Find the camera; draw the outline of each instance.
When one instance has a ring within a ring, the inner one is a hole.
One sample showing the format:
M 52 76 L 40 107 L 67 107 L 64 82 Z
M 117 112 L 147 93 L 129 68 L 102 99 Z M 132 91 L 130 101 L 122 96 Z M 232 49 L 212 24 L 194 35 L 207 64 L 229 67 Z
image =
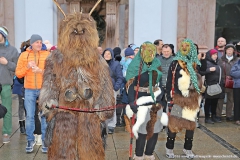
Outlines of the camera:
M 240 45 L 236 45 L 236 48 L 237 52 L 240 52 Z

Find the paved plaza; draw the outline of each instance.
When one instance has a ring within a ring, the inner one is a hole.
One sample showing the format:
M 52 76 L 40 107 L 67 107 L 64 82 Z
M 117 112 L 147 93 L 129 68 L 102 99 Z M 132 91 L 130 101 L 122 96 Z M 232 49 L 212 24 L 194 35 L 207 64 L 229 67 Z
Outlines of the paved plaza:
M 204 118 L 200 118 L 200 127 L 195 130 L 193 145 L 192 151 L 196 154 L 195 159 L 200 160 L 216 160 L 220 159 L 223 160 L 240 159 L 240 126 L 235 125 L 233 122 L 226 122 L 224 118 L 223 123 L 211 124 L 204 124 Z M 0 160 L 47 160 L 47 154 L 43 154 L 41 151 L 41 146 L 35 146 L 33 153 L 27 154 L 25 153 L 26 139 L 26 135 L 21 135 L 19 130 L 18 119 L 18 105 L 17 96 L 13 94 L 13 132 L 11 136 L 11 142 L 7 144 L 2 144 L 2 135 L 0 135 Z M 123 127 L 117 127 L 113 135 L 109 135 L 107 141 L 106 160 L 128 160 L 129 158 L 128 154 L 130 139 L 129 133 L 125 132 Z M 166 134 L 164 130 L 163 132 L 159 133 L 158 142 L 155 149 L 155 153 L 156 160 L 166 160 L 165 153 Z M 176 158 L 174 159 L 186 159 L 182 151 L 184 142 L 184 131 L 177 134 L 174 151 Z M 0 131 L 2 128 L 2 120 L 0 120 Z M 133 144 L 133 152 L 135 147 Z M 134 142 L 135 145 L 135 139 Z

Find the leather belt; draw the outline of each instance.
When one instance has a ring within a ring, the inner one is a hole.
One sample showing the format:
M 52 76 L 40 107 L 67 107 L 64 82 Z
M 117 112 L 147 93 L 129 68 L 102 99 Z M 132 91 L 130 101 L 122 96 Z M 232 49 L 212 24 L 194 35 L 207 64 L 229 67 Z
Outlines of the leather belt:
M 139 87 L 138 90 L 140 92 L 145 92 L 150 93 L 150 88 L 148 87 Z M 160 88 L 156 87 L 152 87 L 152 91 L 154 92 L 158 90 Z M 134 86 L 134 90 L 136 91 L 137 90 L 137 86 Z

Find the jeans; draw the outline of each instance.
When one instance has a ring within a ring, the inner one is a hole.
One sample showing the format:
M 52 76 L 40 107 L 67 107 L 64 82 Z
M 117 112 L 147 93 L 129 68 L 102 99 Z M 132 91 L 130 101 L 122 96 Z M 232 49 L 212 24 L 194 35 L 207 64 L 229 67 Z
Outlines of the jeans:
M 26 111 L 26 127 L 27 141 L 31 141 L 35 140 L 34 133 L 33 135 L 35 128 L 35 118 L 36 102 L 37 97 L 39 96 L 40 90 L 30 89 L 25 89 L 25 99 L 24 103 Z M 41 125 L 42 139 L 44 142 L 45 136 L 46 127 L 47 125 L 45 116 L 42 116 L 41 119 Z
M 116 113 L 116 107 L 114 111 L 113 117 L 107 120 L 108 128 L 115 128 L 116 126 L 116 120 L 117 122 Z M 115 105 L 116 103 L 117 91 L 114 91 Z
M 7 108 L 7 112 L 4 118 L 3 119 L 3 123 L 2 134 L 6 134 L 11 135 L 12 131 L 12 96 L 11 85 L 2 85 L 2 90 L 0 94 L 1 95 L 2 105 L 6 107 Z

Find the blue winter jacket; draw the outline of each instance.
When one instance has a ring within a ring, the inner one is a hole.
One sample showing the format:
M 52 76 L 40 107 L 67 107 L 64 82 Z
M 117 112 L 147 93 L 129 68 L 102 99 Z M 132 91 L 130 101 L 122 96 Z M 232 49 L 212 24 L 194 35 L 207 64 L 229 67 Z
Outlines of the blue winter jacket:
M 230 72 L 230 76 L 233 78 L 234 82 L 233 88 L 240 88 L 240 58 L 232 67 Z
M 119 62 L 120 61 L 115 61 L 114 58 L 114 54 L 112 49 L 110 48 L 106 48 L 103 52 L 102 56 L 104 57 L 105 51 L 107 51 L 107 50 L 111 52 L 112 59 L 108 62 L 108 64 L 111 70 L 110 77 L 111 75 L 114 90 L 117 91 L 120 89 L 123 82 L 123 76 L 121 66 Z
M 124 77 L 126 77 L 126 74 L 128 66 L 131 62 L 133 60 L 130 58 L 122 57 L 122 58 L 120 62 L 120 63 L 123 67 L 122 72 Z

